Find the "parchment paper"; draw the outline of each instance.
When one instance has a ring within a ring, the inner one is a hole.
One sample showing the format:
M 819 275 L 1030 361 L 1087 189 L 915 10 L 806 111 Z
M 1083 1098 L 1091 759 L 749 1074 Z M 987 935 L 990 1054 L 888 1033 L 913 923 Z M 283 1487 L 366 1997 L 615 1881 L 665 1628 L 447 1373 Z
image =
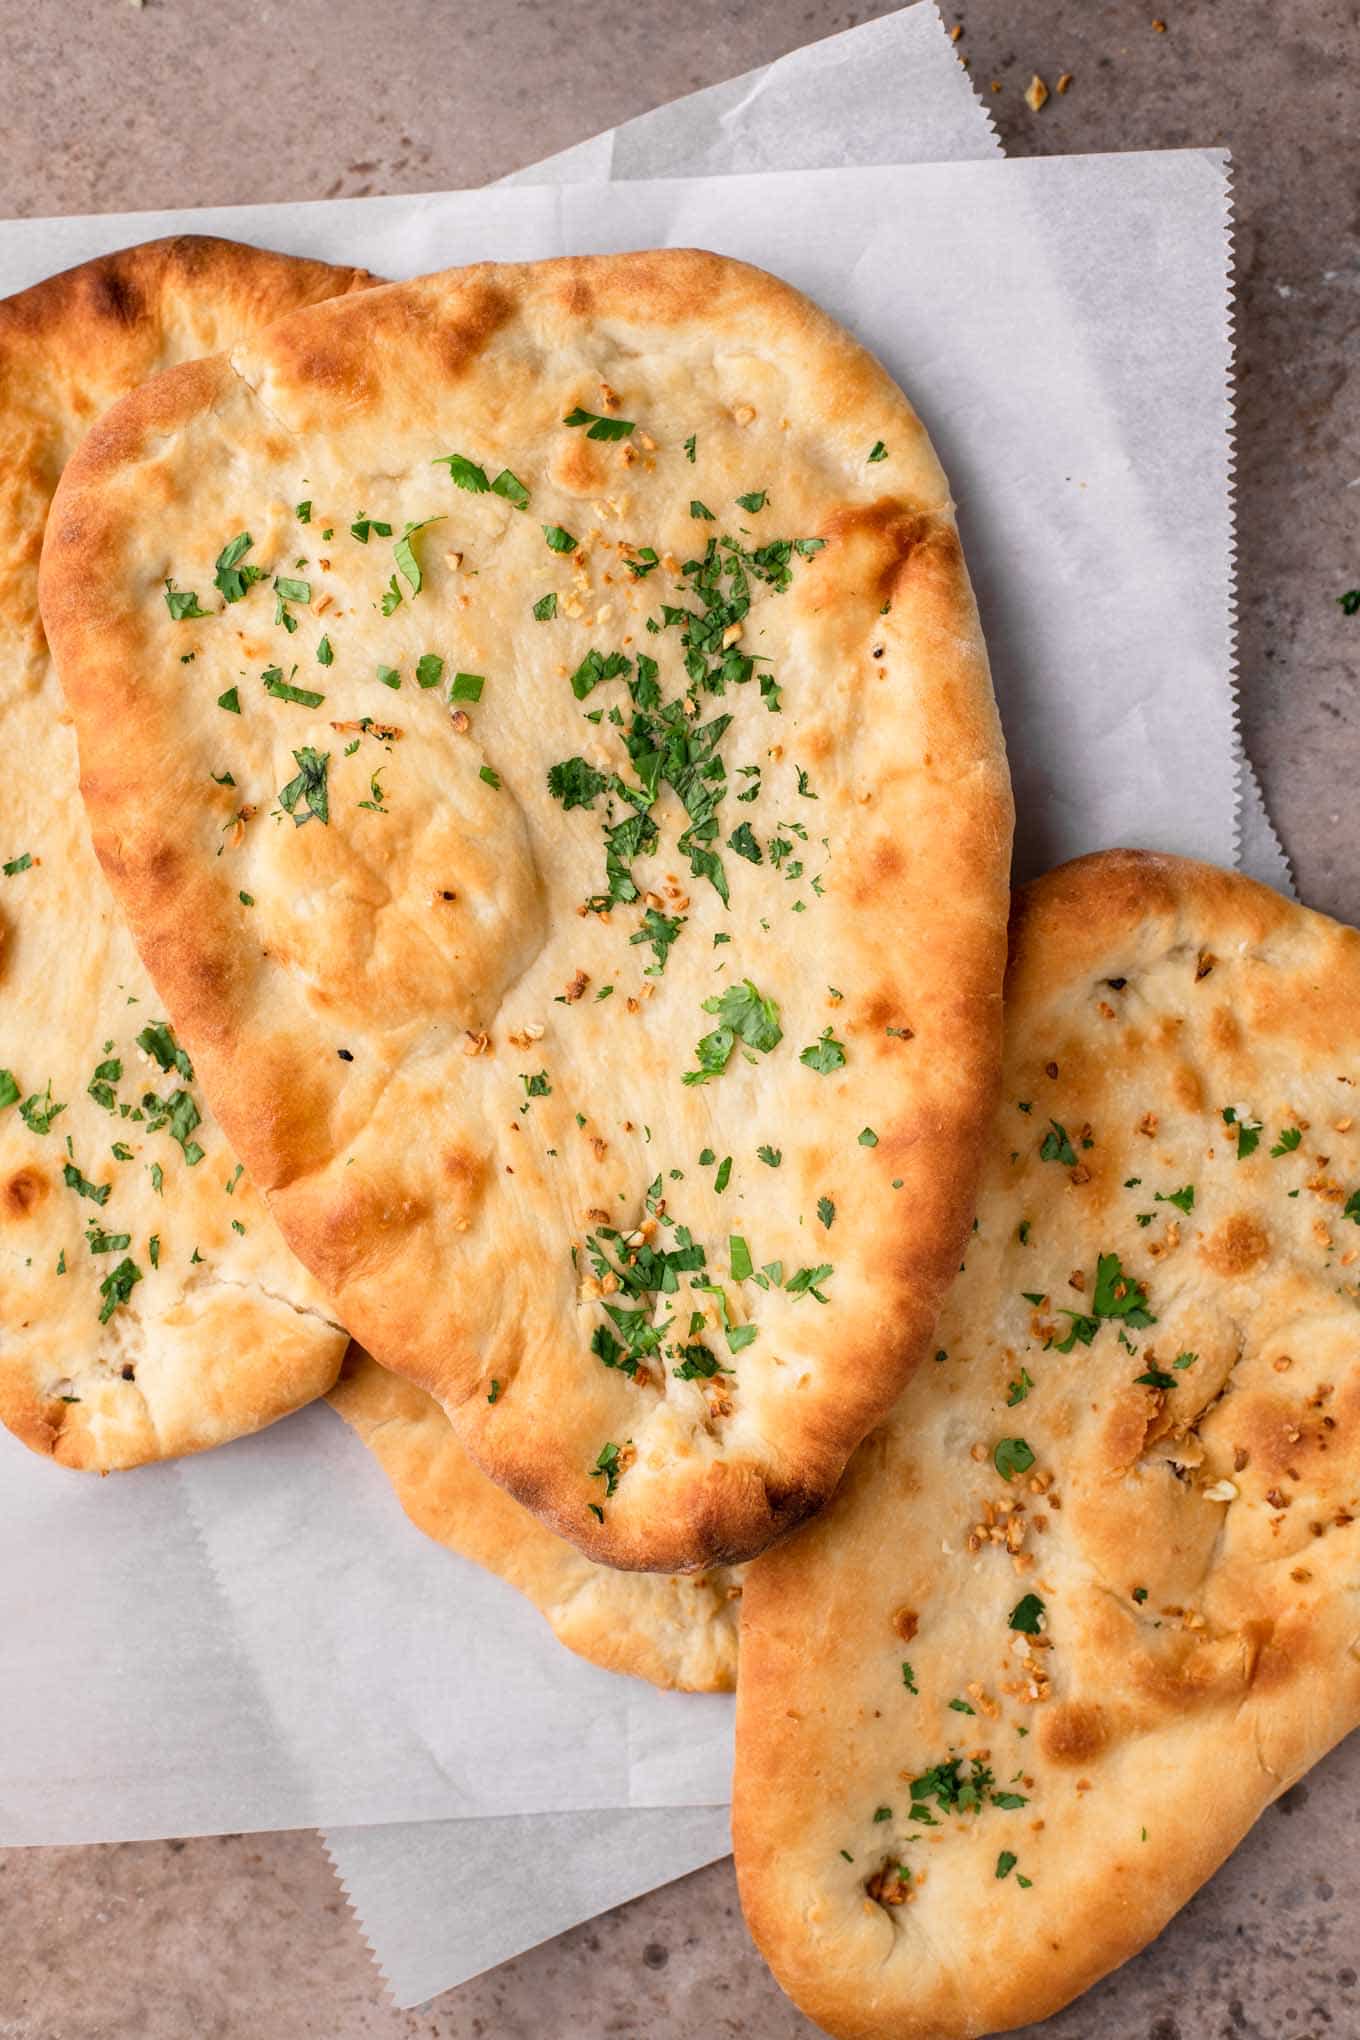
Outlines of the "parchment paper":
M 1131 159 L 1081 158 L 723 177 L 594 187 L 506 189 L 417 200 L 398 222 L 387 200 L 271 212 L 270 241 L 400 271 L 475 257 L 697 241 L 745 255 L 799 282 L 875 346 L 923 410 L 952 478 L 1014 751 L 1023 870 L 1115 840 L 1222 858 L 1234 827 L 1227 595 L 1226 196 L 1222 154 L 1190 151 Z M 0 1749 L 0 1839 L 45 1841 L 612 1806 L 703 1803 L 725 1793 L 725 1702 L 668 1698 L 593 1671 L 563 1654 L 512 1592 L 411 1537 L 369 1456 L 321 1409 L 173 1472 L 200 1538 L 222 1617 L 209 1654 L 184 1651 L 160 1680 L 120 1644 L 151 1622 L 180 1635 L 155 1539 L 101 1571 L 96 1501 L 135 1512 L 141 1475 L 96 1489 L 24 1459 L 7 1440 L 0 1591 L 18 1606 L 0 1620 L 0 1653 L 13 1730 Z M 62 1624 L 33 1623 L 32 1581 L 34 1477 L 96 1535 L 83 1577 L 64 1533 L 43 1543 L 43 1565 L 94 1584 L 97 1608 L 61 1589 Z M 106 1671 L 149 1732 L 109 1742 Z M 59 1794 L 31 1751 L 56 1744 L 69 1782 Z M 160 224 L 98 221 L 103 246 Z M 82 1632 L 102 1622 L 106 1656 L 92 1665 Z M 115 1582 L 131 1605 L 110 1615 Z

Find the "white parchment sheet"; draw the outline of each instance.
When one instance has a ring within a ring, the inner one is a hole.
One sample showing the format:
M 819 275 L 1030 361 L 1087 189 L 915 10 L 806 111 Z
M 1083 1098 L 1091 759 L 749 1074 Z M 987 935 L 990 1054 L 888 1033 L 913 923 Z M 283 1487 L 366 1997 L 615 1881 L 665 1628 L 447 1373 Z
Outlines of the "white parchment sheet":
M 38 1482 L 25 1482 L 18 1448 L 0 1452 L 0 1523 L 12 1532 L 0 1547 L 29 1565 L 27 1586 L 0 1567 L 0 1600 L 20 1685 L 33 1668 L 54 1687 L 68 1679 L 90 1688 L 87 1719 L 135 1721 L 149 1747 L 88 1820 L 60 1833 L 39 1807 L 28 1840 L 167 1831 L 118 1823 L 116 1806 L 145 1793 L 180 1810 L 176 1832 L 220 1826 L 221 1772 L 254 1767 L 261 1797 L 278 1790 L 292 1803 L 309 1789 L 310 1752 L 297 1753 L 278 1710 L 302 1698 L 337 1716 L 357 1704 L 348 1659 L 342 1677 L 317 1679 L 309 1695 L 257 1681 L 223 1615 L 223 1597 L 251 1627 L 250 1597 L 268 1581 L 277 1535 L 305 1544 L 335 1496 L 305 1491 L 260 1521 L 261 1482 L 287 1486 L 305 1448 L 300 1436 L 283 1468 L 258 1449 L 286 1438 L 283 1429 L 256 1443 L 259 1465 L 187 1500 L 175 1468 L 94 1487 L 32 1465 Z M 499 1792 L 494 1817 L 391 1824 L 392 1807 L 362 1817 L 385 1824 L 332 1832 L 328 1839 L 363 1924 L 402 2002 L 411 2003 L 642 1889 L 723 1853 L 725 1812 L 707 1807 L 506 1816 Z M 511 183 L 688 177 L 696 173 L 995 156 L 997 141 L 930 8 L 920 5 L 784 59 L 766 70 L 679 102 L 518 175 Z M 217 231 L 397 271 L 464 258 L 453 248 L 421 256 L 431 201 L 398 199 L 0 225 L 0 289 L 8 290 L 106 247 L 162 231 Z M 39 1733 L 49 1812 L 88 1790 L 87 1763 L 66 1763 L 64 1728 L 38 1698 L 25 1713 Z M 330 1427 L 316 1463 L 354 1495 L 357 1515 L 390 1500 L 325 1411 L 307 1419 Z M 285 1641 L 301 1594 L 324 1595 L 346 1570 L 338 1558 L 326 1582 L 311 1576 L 304 1548 L 295 1589 L 254 1629 L 257 1649 Z M 1243 863 L 1279 884 L 1284 864 L 1258 796 L 1254 817 L 1247 783 Z M 419 1704 L 395 1720 L 390 1770 L 439 1768 L 440 1748 L 425 1745 Z M 197 1534 L 205 1507 L 220 1511 L 222 1537 L 244 1531 L 244 1549 L 215 1574 Z M 382 1649 L 400 1642 L 380 1620 L 391 1599 L 389 1572 L 378 1595 L 361 1567 L 353 1616 L 377 1625 Z M 433 1662 L 406 1660 L 427 1704 L 456 1706 Z M 525 1889 L 526 1849 L 546 1842 L 556 1868 L 550 1890 Z M 439 1577 L 426 1584 L 425 1621 L 448 1592 L 447 1572 L 474 1573 L 432 1550 Z M 399 1518 L 386 1552 L 411 1570 L 410 1530 Z M 898 367 L 938 436 L 942 436 L 908 364 Z M 516 1597 L 489 1581 L 492 1623 Z M 0 1826 L 10 1827 L 11 1797 L 0 1760 Z M 38 1638 L 57 1604 L 65 1637 Z M 293 1718 L 292 1735 L 310 1744 L 316 1723 Z M 233 1815 L 232 1824 L 280 1825 L 280 1817 Z M 1200 851 L 1227 862 L 1231 839 Z M 201 1720 L 199 1686 L 218 1689 Z M 688 1757 L 692 1781 L 712 1751 Z M 475 1629 L 479 1612 L 470 1599 L 461 1618 Z M 1254 821 L 1265 860 L 1249 855 Z
M 742 254 L 802 284 L 877 349 L 924 413 L 952 478 L 1012 744 L 1025 870 L 1104 843 L 1129 840 L 1220 858 L 1231 848 L 1234 806 L 1227 591 L 1226 196 L 1222 155 L 1190 151 L 1130 159 L 1078 158 L 737 176 L 591 187 L 502 189 L 416 201 L 396 224 L 385 202 L 363 202 L 327 229 L 315 207 L 276 220 L 271 241 L 402 270 L 475 257 L 696 242 Z M 139 1474 L 91 1488 L 6 1446 L 0 1543 L 0 1661 L 13 1729 L 0 1751 L 0 1839 L 37 1841 L 720 1801 L 726 1791 L 726 1702 L 659 1695 L 573 1661 L 509 1589 L 412 1537 L 374 1463 L 323 1407 L 259 1437 L 183 1464 L 173 1475 L 200 1541 L 217 1616 L 210 1622 L 199 1583 L 183 1622 L 170 1586 L 199 1562 L 181 1531 L 171 1563 L 159 1529 L 123 1522 L 148 1511 Z M 108 1737 L 108 1690 L 114 1680 L 138 1735 Z M 95 1540 L 78 1565 L 62 1511 Z M 32 1754 L 52 1748 L 64 1786 Z M 34 1511 L 49 1533 L 35 1548 Z

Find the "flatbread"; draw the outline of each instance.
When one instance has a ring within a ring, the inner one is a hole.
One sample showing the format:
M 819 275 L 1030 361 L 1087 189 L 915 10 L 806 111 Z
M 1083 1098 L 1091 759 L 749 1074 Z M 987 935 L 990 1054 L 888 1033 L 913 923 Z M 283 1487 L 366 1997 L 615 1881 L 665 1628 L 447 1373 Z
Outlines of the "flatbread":
M 322 1392 L 334 1378 L 345 1342 L 315 1283 L 296 1263 L 209 1115 L 98 870 L 77 793 L 76 745 L 38 618 L 37 568 L 44 520 L 62 466 L 98 412 L 160 368 L 263 328 L 285 311 L 355 285 L 355 275 L 218 241 L 185 238 L 130 249 L 89 263 L 0 303 L 0 725 L 7 764 L 0 848 L 0 1388 L 0 1419 L 29 1446 L 72 1467 L 105 1470 L 197 1449 L 254 1429 Z
M 945 481 L 915 414 L 875 362 L 805 299 L 763 273 L 702 253 L 674 251 L 450 272 L 308 311 L 231 355 L 158 378 L 105 420 L 63 482 L 44 557 L 44 610 L 81 735 L 83 786 L 100 856 L 212 1100 L 290 1240 L 368 1349 L 441 1400 L 479 1463 L 552 1526 L 602 1562 L 672 1571 L 744 1558 L 819 1504 L 924 1347 L 972 1205 L 982 1110 L 996 1076 L 1011 812 L 1001 739 Z
M 1360 1719 L 1360 934 L 1234 874 L 1165 858 L 1114 852 L 1069 865 L 1020 893 L 1013 931 L 1003 1092 L 965 1268 L 941 1318 L 936 1356 L 854 1460 L 839 1498 L 820 1521 L 749 1571 L 743 1605 L 734 1832 L 746 1918 L 782 1985 L 808 2014 L 841 2040 L 958 2040 L 1042 2019 L 1145 1944 L 1208 1877 L 1265 1807 Z
M 541 1611 L 564 1646 L 607 1670 L 637 1676 L 662 1687 L 704 1692 L 729 1691 L 734 1687 L 741 1569 L 722 1568 L 679 1576 L 617 1571 L 597 1565 L 542 1524 L 472 1464 L 438 1403 L 415 1385 L 379 1367 L 361 1348 L 353 1347 L 329 1400 L 379 1461 L 409 1519 L 429 1537 L 508 1581 Z

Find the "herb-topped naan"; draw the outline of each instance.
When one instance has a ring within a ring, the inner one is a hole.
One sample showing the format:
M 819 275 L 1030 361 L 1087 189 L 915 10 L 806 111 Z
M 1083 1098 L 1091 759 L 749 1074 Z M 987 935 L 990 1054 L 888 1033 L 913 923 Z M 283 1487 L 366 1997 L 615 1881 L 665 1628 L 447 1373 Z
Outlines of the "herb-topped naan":
M 734 1832 L 744 1905 L 756 1939 L 787 1991 L 842 2040 L 965 2040 L 1044 2017 L 1138 1949 L 1209 1876 L 1263 1808 L 1360 1719 L 1360 936 L 1233 874 L 1163 858 L 1111 852 L 1062 869 L 1019 894 L 1009 977 L 1003 1090 L 964 1271 L 941 1316 L 936 1355 L 859 1453 L 825 1517 L 749 1571 L 743 1603 Z
M 37 567 L 45 517 L 62 466 L 98 414 L 149 374 L 262 329 L 288 310 L 355 286 L 355 275 L 215 241 L 183 239 L 135 248 L 90 263 L 0 303 L 0 722 L 7 764 L 0 839 L 0 1419 L 28 1445 L 74 1467 L 105 1470 L 204 1447 L 253 1429 L 322 1393 L 334 1378 L 346 1342 L 208 1115 L 189 1056 L 170 1027 L 95 863 L 77 790 L 76 744 L 38 618 Z
M 100 855 L 207 1091 L 292 1242 L 365 1346 L 440 1399 L 484 1469 L 596 1559 L 666 1572 L 745 1557 L 819 1504 L 924 1347 L 966 1225 L 997 1057 L 1011 807 L 1001 739 L 945 482 L 918 420 L 876 362 L 811 304 L 763 273 L 698 252 L 667 252 L 446 273 L 289 318 L 258 342 L 150 383 L 104 422 L 64 480 L 44 557 L 44 609 L 80 731 L 84 790 Z
M 508 1581 L 538 1607 L 563 1645 L 609 1670 L 644 1678 L 659 1686 L 694 1691 L 728 1691 L 734 1686 L 741 1573 L 728 1567 L 679 1576 L 621 1571 L 600 1566 L 549 1530 L 471 1462 L 439 1405 L 415 1385 L 384 1370 L 354 1346 L 329 1400 L 379 1461 L 409 1519 L 429 1537 Z

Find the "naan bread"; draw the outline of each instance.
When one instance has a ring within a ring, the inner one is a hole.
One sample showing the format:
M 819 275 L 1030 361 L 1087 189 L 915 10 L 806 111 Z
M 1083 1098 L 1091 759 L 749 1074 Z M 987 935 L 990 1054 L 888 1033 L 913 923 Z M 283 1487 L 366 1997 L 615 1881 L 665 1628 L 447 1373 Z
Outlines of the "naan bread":
M 104 1470 L 198 1449 L 255 1429 L 326 1390 L 346 1344 L 312 1279 L 298 1266 L 213 1122 L 95 863 L 77 790 L 76 744 L 39 623 L 37 573 L 43 525 L 60 470 L 96 415 L 148 375 L 262 329 L 288 310 L 355 286 L 355 275 L 218 241 L 180 238 L 103 257 L 0 303 L 0 724 L 6 759 L 0 878 L 0 1419 L 29 1446 L 70 1466 Z
M 743 1605 L 734 1832 L 746 1917 L 780 1981 L 805 2011 L 841 2040 L 959 2040 L 1043 2018 L 1144 1945 L 1212 1872 L 1266 1806 L 1360 1719 L 1360 935 L 1236 875 L 1167 858 L 1112 852 L 1065 867 L 1019 894 L 1013 931 L 1003 1092 L 965 1268 L 941 1318 L 937 1354 L 855 1458 L 840 1495 L 821 1520 L 749 1571 Z
M 152 382 L 105 420 L 63 482 L 44 560 L 44 610 L 80 731 L 83 783 L 100 856 L 213 1102 L 289 1238 L 367 1348 L 440 1399 L 484 1469 L 594 1558 L 668 1572 L 744 1558 L 818 1505 L 925 1345 L 972 1206 L 984 1108 L 996 1076 L 1011 810 L 999 727 L 944 478 L 916 417 L 878 365 L 813 306 L 772 277 L 711 255 L 676 251 L 451 272 L 305 312 L 255 343 Z
M 729 1691 L 735 1684 L 740 1572 L 724 1568 L 679 1577 L 613 1570 L 595 1564 L 553 1533 L 471 1463 L 439 1405 L 413 1384 L 386 1371 L 355 1346 L 329 1399 L 378 1460 L 408 1517 L 424 1534 L 508 1581 L 538 1607 L 563 1645 L 609 1670 L 644 1678 L 659 1686 L 694 1691 Z

